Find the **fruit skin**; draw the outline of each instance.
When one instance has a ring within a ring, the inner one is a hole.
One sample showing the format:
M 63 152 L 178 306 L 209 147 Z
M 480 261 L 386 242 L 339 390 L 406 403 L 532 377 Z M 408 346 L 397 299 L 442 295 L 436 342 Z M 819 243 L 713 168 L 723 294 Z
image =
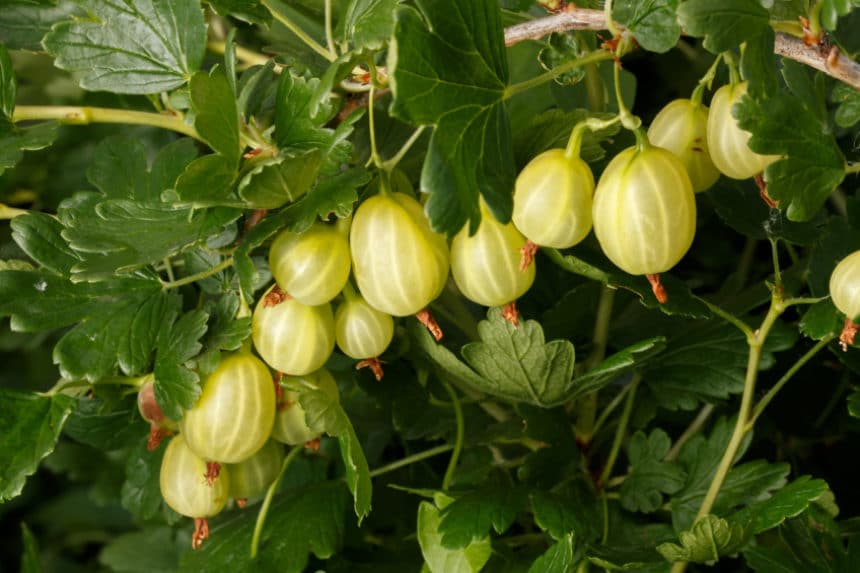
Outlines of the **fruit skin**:
M 840 261 L 830 276 L 829 289 L 832 300 L 837 309 L 853 321 L 860 316 L 860 250 L 852 253 Z
M 747 91 L 747 82 L 725 85 L 715 91 L 711 104 L 707 127 L 707 139 L 710 156 L 716 167 L 729 178 L 744 179 L 760 174 L 768 165 L 779 159 L 779 156 L 758 154 L 749 148 L 748 143 L 751 133 L 739 128 L 731 110 L 733 106 Z
M 469 237 L 467 224 L 454 238 L 451 245 L 451 271 L 456 284 L 466 298 L 484 306 L 501 306 L 516 300 L 530 288 L 535 278 L 535 264 L 529 264 L 524 270 L 520 271 L 521 248 L 526 244 L 526 239 L 511 223 L 503 224 L 496 219 L 481 201 L 481 222 L 475 234 Z
M 307 375 L 323 366 L 333 352 L 335 340 L 334 317 L 329 303 L 317 306 L 309 306 L 290 298 L 272 306 L 267 306 L 265 294 L 258 303 L 253 314 L 252 323 L 252 336 L 255 348 L 268 365 L 281 372 L 292 375 Z
M 567 157 L 564 149 L 551 149 L 534 157 L 523 169 L 517 177 L 513 201 L 513 223 L 522 234 L 536 244 L 556 248 L 566 248 L 571 247 L 583 240 L 592 228 L 592 201 L 595 183 L 590 167 L 578 157 Z
M 349 245 L 345 234 L 334 227 L 317 222 L 302 234 L 285 231 L 278 235 L 269 250 L 269 264 L 274 277 L 279 286 L 293 297 L 305 305 L 314 306 L 329 302 L 342 290 L 350 274 L 351 263 Z
M 229 472 L 222 467 L 217 478 L 210 484 L 205 476 L 207 472 L 206 462 L 195 454 L 187 445 L 183 436 L 179 435 L 172 439 L 167 447 L 161 464 L 159 480 L 161 494 L 168 506 L 180 514 L 195 518 L 203 518 L 215 516 L 223 509 L 229 496 L 230 480 Z
M 449 254 L 446 238 L 432 230 L 419 202 L 410 196 L 402 193 L 382 192 L 364 201 L 355 212 L 350 233 L 350 246 L 353 264 L 353 272 L 359 289 L 367 302 L 376 309 L 394 316 L 409 316 L 422 310 L 441 293 L 447 279 L 449 264 Z
M 299 402 L 300 393 L 293 391 L 284 391 L 283 404 L 279 409 L 272 432 L 272 438 L 277 441 L 289 445 L 301 445 L 318 437 L 319 433 L 312 430 L 307 424 L 304 411 Z M 309 376 L 287 378 L 285 382 L 304 384 L 319 388 L 335 400 L 339 402 L 339 393 L 337 385 L 332 375 L 325 369 L 321 369 Z
M 707 128 L 709 115 L 708 108 L 689 99 L 676 99 L 665 106 L 655 117 L 648 130 L 647 135 L 651 144 L 669 150 L 679 158 L 686 168 L 695 192 L 701 192 L 712 186 L 721 175 L 710 156 L 708 146 Z
M 205 460 L 223 463 L 238 463 L 248 458 L 260 449 L 270 435 L 275 415 L 275 391 L 270 372 L 263 362 L 249 354 L 240 352 L 223 357 L 218 366 L 203 382 L 201 395 L 193 408 L 186 411 L 180 423 L 181 431 L 188 446 L 195 454 Z
M 692 244 L 696 223 L 696 204 L 691 182 L 682 162 L 670 152 L 658 147 L 648 146 L 643 149 L 632 147 L 621 152 L 608 164 L 601 177 L 595 193 L 593 217 L 595 233 L 603 251 L 614 264 L 629 274 L 637 275 L 662 273 L 673 267 L 684 255 Z
M 284 456 L 283 445 L 269 439 L 262 448 L 249 458 L 237 464 L 232 464 L 225 466 L 230 476 L 229 491 L 229 497 L 236 499 L 249 498 L 255 497 L 263 493 L 275 479 L 280 471 Z
M 176 421 L 165 416 L 157 402 L 154 391 L 154 379 L 146 382 L 140 389 L 137 396 L 138 409 L 141 417 L 155 427 L 166 429 L 172 431 L 177 431 L 179 426 Z
M 356 295 L 352 298 L 347 298 L 338 308 L 335 314 L 335 321 L 336 341 L 339 348 L 349 357 L 360 360 L 376 357 L 383 353 L 393 339 L 394 323 L 392 316 L 377 310 L 367 303 L 362 297 Z

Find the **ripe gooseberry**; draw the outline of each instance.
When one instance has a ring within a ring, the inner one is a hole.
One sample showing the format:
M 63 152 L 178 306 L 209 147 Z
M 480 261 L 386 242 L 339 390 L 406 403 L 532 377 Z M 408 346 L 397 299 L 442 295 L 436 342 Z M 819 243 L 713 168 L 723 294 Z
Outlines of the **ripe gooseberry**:
M 154 388 L 154 379 L 151 374 L 149 379 L 143 384 L 138 392 L 137 399 L 138 409 L 143 419 L 150 423 L 150 432 L 147 447 L 150 451 L 156 449 L 161 441 L 167 436 L 178 430 L 179 426 L 177 422 L 170 418 L 166 417 L 156 399 Z
M 839 262 L 831 275 L 829 283 L 829 290 L 832 301 L 838 310 L 846 315 L 846 320 L 840 339 L 841 347 L 846 350 L 848 345 L 853 344 L 856 333 L 860 327 L 854 321 L 860 317 L 860 249 L 850 254 Z
M 350 234 L 350 244 L 354 275 L 359 289 L 366 301 L 376 309 L 393 316 L 407 316 L 419 312 L 440 294 L 446 282 L 449 266 L 449 254 L 446 238 L 431 229 L 422 207 L 414 198 L 403 193 L 384 190 L 364 201 L 355 211 Z
M 732 108 L 747 91 L 747 82 L 724 85 L 715 92 L 711 104 L 707 127 L 707 139 L 709 152 L 713 162 L 720 172 L 733 179 L 745 179 L 759 174 L 769 165 L 780 158 L 779 156 L 759 154 L 750 149 L 748 143 L 752 133 L 740 129 L 732 113 Z
M 668 270 L 680 261 L 691 245 L 695 234 L 696 218 L 696 204 L 691 182 L 681 161 L 667 150 L 647 144 L 628 148 L 611 160 L 600 177 L 595 194 L 593 216 L 595 233 L 603 251 L 614 264 L 629 274 L 648 276 L 658 300 L 665 303 L 666 297 L 657 275 Z
M 347 356 L 364 362 L 359 363 L 358 367 L 367 366 L 371 368 L 378 379 L 382 379 L 382 370 L 377 357 L 384 352 L 391 342 L 394 332 L 394 322 L 391 316 L 372 307 L 348 284 L 348 288 L 344 290 L 345 300 L 338 308 L 335 314 L 335 328 L 337 345 Z
M 688 99 L 676 99 L 660 110 L 653 120 L 647 132 L 648 139 L 654 145 L 668 150 L 675 154 L 685 166 L 695 192 L 701 192 L 712 186 L 719 179 L 720 172 L 711 159 L 708 148 L 707 128 L 709 113 L 706 106 Z
M 231 464 L 226 467 L 230 477 L 229 484 L 229 496 L 241 504 L 243 500 L 261 495 L 278 476 L 284 457 L 283 446 L 277 442 L 270 439 L 252 456 L 237 464 Z
M 208 375 L 202 385 L 202 393 L 193 407 L 185 412 L 180 424 L 181 431 L 188 446 L 196 455 L 208 461 L 226 463 L 236 463 L 248 458 L 261 448 L 270 435 L 275 415 L 275 392 L 270 372 L 264 363 L 250 354 L 239 352 L 222 358 L 216 369 Z
M 589 165 L 576 155 L 569 156 L 564 149 L 551 149 L 534 157 L 523 169 L 517 177 L 514 194 L 512 220 L 517 229 L 529 240 L 538 245 L 559 248 L 571 247 L 583 240 L 592 228 L 592 199 L 594 191 L 594 178 Z
M 192 540 L 192 547 L 197 549 L 208 536 L 208 526 L 206 518 L 215 516 L 223 509 L 227 501 L 230 484 L 229 473 L 222 470 L 215 480 L 207 480 L 207 464 L 188 447 L 183 436 L 179 435 L 172 439 L 165 451 L 160 470 L 159 483 L 162 497 L 170 508 L 182 515 L 195 518 L 195 530 Z
M 293 375 L 301 375 L 308 374 L 320 368 L 332 354 L 335 342 L 334 317 L 329 303 L 316 306 L 308 306 L 289 296 L 279 297 L 277 287 L 271 287 L 258 303 L 254 311 L 252 321 L 252 336 L 255 349 L 272 369 Z
M 284 392 L 283 399 L 279 405 L 271 438 L 287 445 L 301 445 L 311 441 L 318 437 L 319 433 L 311 429 L 306 420 L 306 413 L 299 403 L 300 392 L 290 390 Z M 321 369 L 311 375 L 295 377 L 286 377 L 285 382 L 294 385 L 303 385 L 322 390 L 335 401 L 339 401 L 339 392 L 336 382 L 331 374 L 325 369 Z
M 287 230 L 278 235 L 269 250 L 269 262 L 272 273 L 278 285 L 291 296 L 303 304 L 311 306 L 319 305 L 329 302 L 341 291 L 349 276 L 351 266 L 349 246 L 345 233 L 334 226 L 317 222 L 303 233 L 299 234 Z

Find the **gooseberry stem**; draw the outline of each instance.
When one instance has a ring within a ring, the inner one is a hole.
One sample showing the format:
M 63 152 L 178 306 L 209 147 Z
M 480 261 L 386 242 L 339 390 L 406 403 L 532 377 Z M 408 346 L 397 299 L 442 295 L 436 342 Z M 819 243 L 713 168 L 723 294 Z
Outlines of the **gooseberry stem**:
M 738 64 L 735 58 L 735 55 L 731 51 L 727 51 L 722 53 L 723 59 L 728 67 L 730 79 L 730 84 L 733 85 L 740 83 L 741 80 L 738 68 Z
M 4 204 L 0 203 L 0 220 L 10 220 L 18 216 L 23 215 L 28 213 L 27 210 L 10 207 Z
M 705 88 L 710 89 L 711 86 L 719 65 L 722 60 L 722 54 L 718 54 L 707 71 L 700 79 L 690 98 L 692 103 L 696 106 L 700 105 L 702 100 Z
M 419 138 L 423 132 L 426 126 L 419 126 L 401 147 L 395 155 L 382 163 L 382 168 L 386 171 L 390 172 L 395 168 Z
M 631 383 L 632 387 L 627 394 L 625 405 L 620 418 L 609 456 L 599 478 L 599 485 L 605 484 L 609 479 L 622 444 L 632 412 L 632 409 L 635 398 L 637 386 L 641 380 L 641 374 L 636 372 Z
M 232 266 L 234 262 L 233 258 L 229 257 L 217 265 L 207 270 L 172 281 L 161 281 L 162 287 L 166 290 L 180 287 L 185 285 L 190 284 L 216 274 Z
M 336 54 L 328 50 L 311 37 L 300 27 L 291 20 L 284 14 L 272 7 L 270 0 L 261 0 L 261 4 L 267 8 L 274 18 L 286 27 L 304 43 L 315 52 L 331 63 L 336 59 Z
M 449 487 L 454 474 L 463 445 L 464 437 L 464 421 L 461 404 L 455 391 L 448 382 L 442 380 L 442 384 L 449 396 L 454 409 L 456 424 L 456 435 L 454 448 L 442 482 L 442 490 L 447 491 Z
M 143 125 L 162 128 L 186 135 L 203 142 L 203 140 L 194 127 L 184 122 L 183 117 L 177 114 L 155 113 L 121 109 L 81 106 L 16 106 L 13 115 L 13 122 L 36 120 L 57 120 L 60 124 L 77 125 L 85 125 L 98 123 Z
M 333 39 L 332 26 L 332 17 L 331 0 L 324 0 L 324 10 L 325 28 L 327 47 L 330 53 L 336 56 L 337 53 Z
M 645 132 L 641 128 L 641 118 L 632 114 L 625 104 L 621 90 L 620 71 L 620 62 L 616 62 L 613 70 L 614 86 L 619 114 L 621 124 L 627 129 L 634 132 L 637 140 L 637 147 L 641 150 L 646 148 L 649 144 Z
M 580 57 L 561 64 L 542 74 L 528 80 L 509 85 L 504 91 L 502 99 L 506 100 L 520 93 L 553 80 L 557 77 L 574 69 L 580 67 L 593 63 L 609 60 L 614 57 L 610 51 L 601 49 L 590 52 Z
M 403 458 L 391 463 L 372 470 L 369 475 L 374 478 L 407 466 L 453 450 L 455 446 L 448 444 L 444 444 Z
M 621 121 L 621 116 L 617 115 L 609 119 L 602 120 L 592 117 L 578 123 L 572 130 L 565 151 L 565 155 L 568 159 L 579 158 L 580 156 L 582 142 L 586 130 L 593 132 L 606 129 Z
M 368 63 L 370 71 L 370 85 L 368 107 L 368 112 L 369 134 L 371 150 L 371 155 L 370 159 L 375 167 L 384 171 L 384 165 L 378 151 L 376 140 L 374 114 L 375 104 L 376 68 L 373 61 L 369 59 Z
M 252 560 L 257 557 L 258 550 L 262 532 L 267 516 L 270 507 L 276 491 L 283 476 L 290 465 L 298 456 L 303 449 L 303 446 L 295 446 L 284 459 L 280 472 L 268 489 L 257 517 L 250 548 L 250 556 Z
M 612 36 L 614 38 L 620 35 L 620 31 L 617 26 L 616 26 L 612 17 L 613 5 L 613 0 L 605 0 L 604 5 L 604 16 L 606 23 L 606 27 Z

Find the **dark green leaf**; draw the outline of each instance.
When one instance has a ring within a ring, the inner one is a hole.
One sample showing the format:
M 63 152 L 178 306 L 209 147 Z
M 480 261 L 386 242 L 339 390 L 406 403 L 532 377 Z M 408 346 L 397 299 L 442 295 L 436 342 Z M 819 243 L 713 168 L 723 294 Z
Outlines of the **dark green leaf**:
M 860 249 L 860 229 L 853 225 L 848 218 L 840 217 L 830 217 L 826 227 L 820 235 L 812 251 L 809 264 L 808 277 L 810 291 L 813 296 L 820 297 L 829 295 L 829 279 L 834 269 L 840 260 L 856 250 Z
M 345 41 L 351 41 L 356 49 L 378 50 L 386 44 L 393 33 L 395 12 L 400 0 L 351 0 L 346 9 L 343 26 Z
M 574 553 L 574 534 L 570 533 L 553 545 L 531 565 L 527 573 L 568 573 L 573 570 L 578 561 L 575 557 Z
M 20 494 L 27 477 L 35 472 L 41 460 L 52 452 L 64 424 L 74 405 L 74 400 L 62 394 L 47 396 L 31 393 L 25 393 L 7 389 L 0 389 L 0 435 L 4 436 L 0 450 L 0 501 L 8 500 Z
M 38 263 L 44 268 L 63 276 L 69 276 L 73 266 L 80 261 L 79 257 L 66 243 L 61 234 L 63 227 L 55 218 L 43 213 L 31 212 L 11 220 L 11 226 L 14 240 L 28 256 Z
M 456 234 L 467 221 L 473 231 L 480 221 L 479 194 L 485 199 L 494 216 L 504 223 L 510 219 L 512 207 L 512 192 L 515 175 L 509 120 L 503 102 L 509 75 L 498 3 L 494 0 L 480 0 L 464 3 L 453 0 L 437 0 L 422 4 L 422 14 L 411 8 L 401 8 L 397 13 L 394 39 L 390 53 L 389 69 L 393 96 L 392 115 L 414 124 L 435 125 L 422 172 L 421 188 L 431 194 L 426 207 L 433 228 L 449 235 Z
M 557 492 L 545 490 L 537 490 L 531 495 L 532 508 L 535 524 L 557 541 L 563 541 L 568 534 L 572 534 L 580 541 L 592 540 L 600 537 L 602 530 L 600 523 L 602 519 L 602 511 L 598 504 L 592 490 L 582 483 L 575 482 L 559 488 Z
M 561 64 L 577 58 L 582 55 L 577 37 L 573 34 L 561 33 L 552 33 L 547 40 L 547 46 L 541 49 L 537 58 L 545 70 L 550 70 Z M 554 81 L 561 85 L 574 85 L 584 79 L 586 74 L 584 67 L 577 67 L 556 77 Z M 562 113 L 561 110 L 553 110 Z
M 746 95 L 733 109 L 740 127 L 753 133 L 748 145 L 756 152 L 787 156 L 766 167 L 765 174 L 769 196 L 780 203 L 780 209 L 787 209 L 788 218 L 797 221 L 807 220 L 814 216 L 827 198 L 845 177 L 845 160 L 826 124 L 822 124 L 811 110 L 804 106 L 800 99 L 779 92 L 765 100 L 754 100 Z
M 751 534 L 756 535 L 780 525 L 787 519 L 796 517 L 808 508 L 812 503 L 828 494 L 832 495 L 826 482 L 818 479 L 812 479 L 808 476 L 802 476 L 776 492 L 769 498 L 751 505 L 741 510 L 730 517 L 730 521 L 741 523 Z
M 779 89 L 779 85 L 774 54 L 775 35 L 772 29 L 768 28 L 761 33 L 748 38 L 746 42 L 741 63 L 741 68 L 744 77 L 748 84 L 748 93 L 755 98 L 763 98 Z
M 676 17 L 679 0 L 650 0 L 646 1 L 628 0 L 623 0 L 614 4 L 612 14 L 615 20 L 623 24 L 630 30 L 637 41 L 644 49 L 659 53 L 665 53 L 676 45 L 680 37 L 681 30 Z
M 662 337 L 655 337 L 638 342 L 610 356 L 589 371 L 574 379 L 574 388 L 571 398 L 584 395 L 597 390 L 617 379 L 634 368 L 642 366 L 649 360 L 664 350 L 666 346 L 666 339 Z
M 314 148 L 325 148 L 331 140 L 332 130 L 321 126 L 330 118 L 331 109 L 328 105 L 314 111 L 317 100 L 315 96 L 319 80 L 315 79 L 308 80 L 282 72 L 277 94 L 277 104 L 275 116 L 275 137 L 279 147 L 303 151 Z
M 746 40 L 766 32 L 769 27 L 769 12 L 756 0 L 724 0 L 716 3 L 711 0 L 687 0 L 680 5 L 677 16 L 682 28 L 689 34 L 696 37 L 704 37 L 704 46 L 714 54 L 736 47 Z
M 806 336 L 815 340 L 820 340 L 833 333 L 838 333 L 841 329 L 841 315 L 830 300 L 823 300 L 809 307 L 801 319 L 799 324 L 801 333 Z
M 198 354 L 202 348 L 200 340 L 206 331 L 208 315 L 205 311 L 196 310 L 186 313 L 175 322 L 173 317 L 162 323 L 157 342 L 157 351 L 154 369 L 155 379 L 155 395 L 158 403 L 167 417 L 178 420 L 182 417 L 182 410 L 192 408 L 200 394 L 199 374 L 185 366 L 186 362 Z
M 590 117 L 606 119 L 608 115 L 598 114 L 592 114 L 586 110 L 580 109 L 567 112 L 559 109 L 552 109 L 530 118 L 529 122 L 514 135 L 514 143 L 517 165 L 521 167 L 534 157 L 542 152 L 552 148 L 562 148 L 566 146 L 572 130 L 576 124 Z M 593 163 L 603 158 L 605 153 L 601 143 L 609 139 L 619 131 L 617 124 L 607 129 L 593 132 L 587 130 L 584 136 L 579 156 L 588 163 Z
M 194 125 L 201 137 L 235 169 L 238 165 L 241 151 L 239 135 L 239 118 L 235 96 L 225 75 L 220 69 L 216 68 L 209 73 L 199 72 L 192 77 L 190 83 L 191 102 L 195 113 Z
M 443 547 L 450 549 L 466 548 L 474 541 L 485 539 L 489 534 L 491 526 L 498 534 L 504 533 L 511 525 L 516 517 L 526 504 L 527 492 L 521 488 L 509 487 L 483 489 L 472 492 L 456 499 L 441 511 L 442 519 L 438 526 L 438 531 L 442 536 L 441 541 Z
M 207 3 L 220 15 L 225 16 L 229 15 L 249 23 L 263 25 L 269 25 L 272 19 L 271 14 L 267 8 L 261 4 L 259 0 L 207 0 Z
M 55 23 L 71 19 L 72 15 L 84 16 L 82 9 L 73 2 L 68 0 L 62 0 L 56 3 L 40 2 L 34 2 L 30 0 L 6 0 L 0 13 L 0 42 L 4 43 L 8 49 L 19 49 L 33 51 L 43 51 L 42 39 Z
M 642 431 L 637 432 L 631 437 L 628 447 L 628 454 L 631 470 L 620 491 L 622 507 L 630 511 L 638 511 L 646 513 L 654 512 L 663 505 L 663 494 L 675 494 L 685 485 L 685 472 L 677 464 L 662 461 L 671 446 L 671 440 L 663 430 L 655 429 L 648 436 Z
M 788 88 L 803 104 L 806 109 L 811 112 L 822 125 L 827 125 L 828 113 L 826 103 L 826 87 L 823 75 L 811 73 L 809 67 L 790 59 L 782 59 L 782 75 Z
M 235 318 L 240 305 L 238 296 L 233 292 L 225 294 L 216 300 L 207 301 L 206 310 L 209 315 L 209 322 L 203 342 L 205 350 L 236 350 L 240 347 L 242 342 L 250 336 L 251 330 L 251 317 Z
M 174 201 L 186 205 L 201 207 L 207 207 L 221 205 L 235 205 L 236 201 L 232 192 L 233 182 L 237 175 L 237 171 L 228 159 L 220 155 L 214 154 L 201 157 L 191 162 L 176 182 L 174 191 L 168 191 L 163 198 L 168 202 Z
M 820 15 L 821 23 L 827 31 L 832 31 L 836 29 L 839 17 L 850 13 L 857 3 L 851 0 L 822 0 L 821 5 L 821 11 Z
M 276 209 L 287 203 L 296 201 L 306 193 L 314 183 L 321 166 L 322 154 L 319 149 L 312 149 L 305 153 L 296 155 L 282 155 L 277 158 L 259 163 L 240 180 L 238 187 L 239 194 L 250 207 L 260 209 Z
M 340 548 L 344 532 L 344 516 L 348 493 L 341 482 L 330 481 L 305 487 L 290 489 L 276 497 L 269 511 L 261 539 L 260 552 L 256 561 L 249 560 L 248 551 L 257 516 L 255 511 L 239 512 L 211 529 L 210 537 L 199 551 L 186 551 L 181 557 L 179 573 L 198 573 L 204 571 L 228 571 L 238 573 L 250 573 L 256 571 L 278 571 L 284 573 L 300 573 L 305 570 L 311 553 L 321 559 L 327 559 Z
M 147 447 L 147 440 L 144 434 L 139 437 L 135 446 L 129 453 L 125 467 L 125 481 L 122 486 L 121 495 L 122 506 L 139 520 L 144 521 L 152 520 L 165 508 L 159 485 L 161 463 L 168 440 L 164 440 L 155 450 L 149 451 Z
M 99 555 L 99 562 L 113 571 L 119 573 L 174 573 L 178 568 L 180 552 L 180 541 L 175 531 L 167 527 L 158 527 L 124 534 L 114 538 L 106 545 Z M 181 542 L 183 547 L 186 541 L 182 539 Z
M 5 122 L 11 123 L 16 101 L 17 86 L 14 69 L 6 46 L 0 43 L 0 125 Z
M 736 553 L 746 541 L 745 532 L 740 524 L 732 523 L 712 515 L 706 515 L 696 522 L 689 531 L 680 532 L 680 544 L 666 543 L 657 546 L 658 551 L 669 561 L 684 561 L 700 563 L 709 563 L 717 561 L 719 557 Z
M 58 135 L 58 123 L 49 121 L 22 128 L 10 125 L 5 125 L 0 121 L 0 176 L 7 169 L 15 166 L 23 158 L 23 151 L 44 149 L 52 144 Z
M 44 39 L 44 46 L 56 57 L 55 65 L 69 71 L 80 72 L 80 85 L 86 90 L 133 94 L 152 94 L 173 89 L 185 83 L 200 66 L 205 46 L 206 32 L 202 10 L 197 0 L 129 0 L 121 5 L 105 0 L 88 0 L 84 5 L 93 18 L 57 24 Z
M 141 420 L 135 400 L 116 401 L 103 399 L 98 396 L 78 397 L 76 406 L 64 426 L 64 433 L 76 441 L 105 452 L 125 448 L 131 443 L 137 441 L 148 432 L 148 425 Z
M 845 84 L 839 83 L 833 89 L 831 96 L 833 102 L 839 104 L 834 116 L 835 123 L 843 128 L 847 128 L 851 127 L 860 120 L 860 92 L 852 87 Z
M 283 213 L 286 225 L 293 231 L 299 233 L 304 232 L 319 218 L 329 220 L 333 214 L 340 219 L 351 215 L 353 205 L 358 199 L 357 190 L 370 182 L 371 176 L 366 169 L 359 167 L 354 167 L 334 176 L 322 180 L 304 197 L 294 205 L 289 206 Z
M 39 556 L 39 550 L 37 541 L 29 527 L 21 521 L 22 543 L 24 550 L 21 558 L 20 567 L 20 573 L 42 573 L 43 569 Z
M 442 544 L 442 536 L 439 528 L 441 521 L 441 510 L 431 503 L 425 501 L 420 503 L 418 511 L 417 534 L 420 547 L 427 567 L 431 573 L 478 573 L 490 558 L 492 549 L 489 538 L 473 542 L 464 548 L 456 549 L 447 549 Z M 445 501 L 451 501 L 440 494 L 441 498 Z
M 323 432 L 338 439 L 340 446 L 341 454 L 346 471 L 347 484 L 354 497 L 354 509 L 360 523 L 371 510 L 372 484 L 366 457 L 352 423 L 337 399 L 321 389 L 304 388 L 300 393 L 299 399 L 305 414 L 308 426 L 316 431 Z

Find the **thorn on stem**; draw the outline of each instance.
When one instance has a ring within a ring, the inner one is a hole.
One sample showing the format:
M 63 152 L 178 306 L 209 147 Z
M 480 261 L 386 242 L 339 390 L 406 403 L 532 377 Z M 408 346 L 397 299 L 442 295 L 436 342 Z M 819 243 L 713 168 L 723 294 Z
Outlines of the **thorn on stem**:
M 437 342 L 443 338 L 443 333 L 441 328 L 427 307 L 417 313 L 415 315 L 419 322 L 425 326 Z
M 646 274 L 645 276 L 650 284 L 655 297 L 660 304 L 665 304 L 668 300 L 668 295 L 661 281 L 659 274 Z
M 208 485 L 213 485 L 215 481 L 218 477 L 220 473 L 221 464 L 217 462 L 210 462 L 212 461 L 206 463 L 206 471 L 205 475 L 206 479 Z
M 275 306 L 290 299 L 291 297 L 286 291 L 282 290 L 279 286 L 275 285 L 269 293 L 265 296 L 263 304 L 264 308 Z
M 518 328 L 518 324 L 519 314 L 516 306 L 516 302 L 514 301 L 503 306 L 501 315 L 516 328 Z
M 199 549 L 202 545 L 203 541 L 209 537 L 209 528 L 207 518 L 194 518 L 195 528 L 192 538 L 192 547 L 194 550 Z
M 382 366 L 382 362 L 376 357 L 374 357 L 369 359 L 363 360 L 357 363 L 355 368 L 358 370 L 364 368 L 369 368 L 374 375 L 377 381 L 381 381 L 384 374 Z
M 778 208 L 779 204 L 778 201 L 773 200 L 768 194 L 767 185 L 762 175 L 759 174 L 755 176 L 755 182 L 759 190 L 760 195 L 762 199 L 767 205 L 769 208 L 773 209 Z
M 519 268 L 520 272 L 524 272 L 533 261 L 536 254 L 539 249 L 539 246 L 530 240 L 527 240 L 525 244 L 519 249 L 521 257 Z
M 851 318 L 846 318 L 843 329 L 839 338 L 839 343 L 843 351 L 846 352 L 849 345 L 854 345 L 855 336 L 860 329 L 860 324 L 854 323 Z

